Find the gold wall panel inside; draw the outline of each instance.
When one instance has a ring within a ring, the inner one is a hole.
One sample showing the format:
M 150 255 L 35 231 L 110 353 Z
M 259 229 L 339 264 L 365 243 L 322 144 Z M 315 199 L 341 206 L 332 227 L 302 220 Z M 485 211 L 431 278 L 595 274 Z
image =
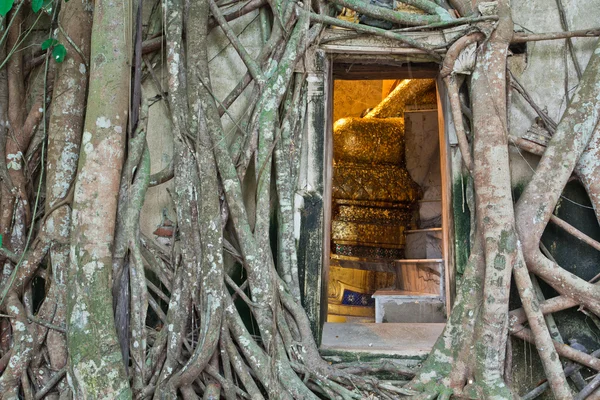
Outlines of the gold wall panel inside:
M 333 85 L 334 85 L 333 104 L 333 122 L 341 118 L 352 117 L 361 117 L 366 110 L 371 109 L 377 106 L 385 96 L 382 96 L 382 80 L 343 80 L 335 79 Z

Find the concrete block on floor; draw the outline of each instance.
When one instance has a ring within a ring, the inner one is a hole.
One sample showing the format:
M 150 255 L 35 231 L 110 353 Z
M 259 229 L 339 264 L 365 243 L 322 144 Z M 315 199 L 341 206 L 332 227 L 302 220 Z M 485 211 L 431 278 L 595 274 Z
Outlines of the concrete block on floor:
M 442 299 L 437 296 L 425 296 L 397 294 L 392 291 L 378 291 L 372 296 L 376 299 L 375 312 L 375 319 L 376 323 L 442 323 L 446 322 L 446 308 Z

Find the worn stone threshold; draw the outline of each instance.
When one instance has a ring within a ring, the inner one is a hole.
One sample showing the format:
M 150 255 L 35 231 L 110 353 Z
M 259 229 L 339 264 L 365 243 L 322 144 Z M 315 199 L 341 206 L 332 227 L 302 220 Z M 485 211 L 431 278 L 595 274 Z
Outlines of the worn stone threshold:
M 360 353 L 394 355 L 406 357 L 425 357 L 431 350 L 437 339 L 444 329 L 445 323 L 324 323 L 322 339 L 320 350 L 327 352 L 336 351 Z

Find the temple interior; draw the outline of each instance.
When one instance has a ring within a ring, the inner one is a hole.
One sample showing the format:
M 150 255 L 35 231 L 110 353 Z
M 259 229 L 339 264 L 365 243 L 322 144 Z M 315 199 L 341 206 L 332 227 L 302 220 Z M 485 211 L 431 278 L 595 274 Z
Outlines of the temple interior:
M 335 80 L 333 102 L 333 145 L 330 264 L 329 268 L 327 321 L 356 323 L 373 322 L 397 322 L 408 323 L 445 322 L 446 315 L 442 250 L 442 180 L 435 80 L 429 79 L 406 80 Z

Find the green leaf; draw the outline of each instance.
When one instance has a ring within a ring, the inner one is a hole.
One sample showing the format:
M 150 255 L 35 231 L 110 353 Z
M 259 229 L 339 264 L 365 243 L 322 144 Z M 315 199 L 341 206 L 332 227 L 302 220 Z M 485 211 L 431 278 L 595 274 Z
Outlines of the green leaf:
M 4 16 L 12 9 L 14 2 L 14 0 L 0 0 L 0 16 Z
M 49 14 L 51 13 L 53 4 L 53 0 L 43 0 L 43 4 L 42 7 L 46 13 L 47 12 Z
M 33 12 L 36 13 L 41 9 L 43 4 L 43 0 L 32 0 L 31 3 Z
M 46 50 L 51 47 L 59 43 L 58 40 L 57 40 L 53 38 L 50 38 L 46 40 L 41 44 L 41 48 L 42 50 Z
M 52 52 L 52 56 L 57 63 L 59 63 L 63 62 L 67 52 L 66 48 L 62 44 L 58 44 L 53 48 Z

